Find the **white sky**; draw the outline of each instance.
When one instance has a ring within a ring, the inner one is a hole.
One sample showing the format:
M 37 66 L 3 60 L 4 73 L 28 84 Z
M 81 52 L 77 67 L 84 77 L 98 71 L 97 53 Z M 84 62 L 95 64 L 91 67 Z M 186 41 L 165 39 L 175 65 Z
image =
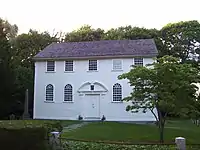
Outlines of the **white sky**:
M 39 30 L 40 31 L 46 31 L 53 32 L 53 30 L 58 31 L 69 32 L 80 27 L 85 24 L 93 25 L 91 26 L 95 28 L 99 27 L 106 30 L 112 28 L 128 25 L 150 28 L 160 28 L 168 23 L 173 22 L 183 21 L 190 20 L 200 20 L 200 0 L 0 0 L 1 9 L 0 10 L 0 18 L 7 19 L 10 23 L 18 25 L 20 33 L 24 32 L 28 32 L 30 28 Z

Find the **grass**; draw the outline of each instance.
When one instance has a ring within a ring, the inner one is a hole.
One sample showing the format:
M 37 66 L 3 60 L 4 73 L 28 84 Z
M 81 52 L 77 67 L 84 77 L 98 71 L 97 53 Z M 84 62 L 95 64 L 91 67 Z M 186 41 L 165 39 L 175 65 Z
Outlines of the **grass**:
M 92 140 L 113 141 L 139 142 L 146 143 L 154 143 L 159 141 L 159 132 L 157 126 L 153 125 L 144 125 L 113 122 L 96 122 L 89 124 L 78 129 L 63 133 L 62 137 L 66 137 L 72 139 Z M 199 138 L 200 132 L 200 127 L 195 126 L 191 121 L 188 121 L 181 120 L 177 121 L 168 121 L 165 128 L 164 132 L 165 140 L 167 143 L 172 142 L 170 143 L 174 142 L 175 138 L 180 136 L 185 137 L 188 144 L 200 144 Z

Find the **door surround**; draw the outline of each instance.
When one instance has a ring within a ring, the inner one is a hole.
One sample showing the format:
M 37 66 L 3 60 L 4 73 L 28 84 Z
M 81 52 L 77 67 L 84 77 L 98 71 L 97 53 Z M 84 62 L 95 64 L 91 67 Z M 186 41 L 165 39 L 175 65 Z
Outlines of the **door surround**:
M 100 102 L 101 96 L 102 95 L 98 94 L 94 93 L 96 94 L 85 94 L 84 99 L 84 108 L 85 108 L 84 110 L 85 114 L 84 119 L 91 119 L 96 120 L 94 119 L 100 120 Z M 98 97 L 95 97 L 96 96 Z

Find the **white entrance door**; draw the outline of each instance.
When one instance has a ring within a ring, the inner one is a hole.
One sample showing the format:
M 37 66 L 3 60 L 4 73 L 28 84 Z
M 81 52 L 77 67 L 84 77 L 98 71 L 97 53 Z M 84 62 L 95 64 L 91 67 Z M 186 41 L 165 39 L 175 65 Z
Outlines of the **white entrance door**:
M 98 94 L 89 94 L 85 95 L 85 101 L 84 99 L 85 103 L 85 117 L 88 118 L 99 118 L 100 116 L 100 109 L 99 105 L 100 101 L 100 95 Z

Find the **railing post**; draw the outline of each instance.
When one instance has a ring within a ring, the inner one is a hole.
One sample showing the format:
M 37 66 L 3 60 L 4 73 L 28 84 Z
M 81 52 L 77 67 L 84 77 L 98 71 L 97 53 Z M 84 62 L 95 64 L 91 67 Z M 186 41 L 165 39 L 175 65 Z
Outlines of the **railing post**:
M 185 138 L 181 137 L 176 137 L 175 140 L 176 146 L 177 144 L 177 149 L 180 150 L 186 150 L 186 142 Z

